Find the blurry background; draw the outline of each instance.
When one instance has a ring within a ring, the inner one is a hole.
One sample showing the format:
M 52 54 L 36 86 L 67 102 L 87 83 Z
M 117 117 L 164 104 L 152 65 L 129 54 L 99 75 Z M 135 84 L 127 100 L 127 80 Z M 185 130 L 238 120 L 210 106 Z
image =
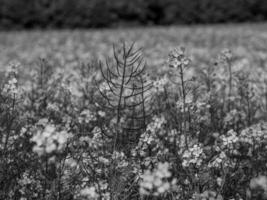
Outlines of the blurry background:
M 0 0 L 0 70 L 4 68 L 10 61 L 17 60 L 25 66 L 31 67 L 40 57 L 46 59 L 55 66 L 67 68 L 78 66 L 82 62 L 86 63 L 93 59 L 104 59 L 112 55 L 112 44 L 118 44 L 122 41 L 135 42 L 139 47 L 143 47 L 144 56 L 149 66 L 158 66 L 160 70 L 168 57 L 168 52 L 179 45 L 186 46 L 193 58 L 194 65 L 200 66 L 209 63 L 211 59 L 216 57 L 224 48 L 230 48 L 237 57 L 246 59 L 248 63 L 263 62 L 262 59 L 267 61 L 267 28 L 265 20 L 267 20 L 267 0 L 261 0 Z
M 263 21 L 267 19 L 267 1 L 263 0 L 172 0 L 84 0 L 0 0 L 0 28 L 6 30 L 6 29 L 39 28 L 74 28 L 109 27 L 141 25 L 159 25 L 182 24 L 211 23 L 234 22 L 248 22 Z

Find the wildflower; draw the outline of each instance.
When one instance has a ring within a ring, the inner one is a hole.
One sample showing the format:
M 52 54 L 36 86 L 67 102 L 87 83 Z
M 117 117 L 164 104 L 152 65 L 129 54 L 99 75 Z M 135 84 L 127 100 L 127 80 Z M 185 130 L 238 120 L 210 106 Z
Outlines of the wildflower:
M 190 61 L 190 60 L 185 54 L 185 48 L 183 47 L 180 47 L 176 48 L 170 53 L 169 58 L 169 66 L 175 68 L 182 66 L 186 66 L 189 65 Z
M 199 194 L 197 193 L 194 194 L 192 198 L 194 200 L 223 200 L 223 197 L 219 194 L 216 193 L 216 192 L 208 190 L 204 191 L 204 192 Z
M 219 187 L 220 186 L 221 186 L 223 181 L 222 178 L 218 177 L 216 180 L 216 181 Z
M 166 118 L 165 120 L 164 116 L 158 117 L 155 116 L 153 119 L 153 122 L 148 125 L 147 130 L 147 131 L 151 132 L 152 136 L 153 135 L 158 131 L 160 131 L 162 127 L 166 124 Z
M 168 84 L 169 81 L 167 77 L 165 75 L 164 77 L 157 80 L 153 82 L 153 85 L 155 89 L 159 92 L 163 92 L 164 91 L 164 87 Z
M 3 91 L 3 93 L 8 94 L 13 96 L 18 94 L 18 90 L 17 81 L 16 77 L 11 77 L 4 86 Z
M 143 195 L 153 194 L 153 195 L 157 196 L 164 193 L 169 191 L 176 183 L 175 179 L 174 179 L 170 182 L 166 181 L 168 180 L 166 179 L 171 177 L 171 174 L 169 170 L 169 164 L 167 163 L 159 163 L 155 169 L 151 171 L 150 170 L 146 170 L 144 174 L 140 177 L 142 177 L 142 181 L 140 183 L 140 193 Z
M 47 109 L 52 111 L 59 112 L 60 109 L 59 108 L 57 104 L 49 102 L 47 106 Z
M 230 60 L 232 57 L 233 56 L 231 51 L 228 49 L 224 49 L 221 53 L 220 58 L 223 60 Z
M 238 139 L 237 133 L 232 130 L 228 131 L 227 134 L 229 136 L 221 136 L 223 143 L 224 146 L 228 148 L 233 148 L 233 145 L 238 142 L 239 138 Z
M 87 187 L 81 190 L 80 193 L 81 196 L 86 198 L 89 199 L 98 199 L 98 195 L 99 196 L 96 191 L 96 188 L 92 186 L 93 187 Z
M 18 74 L 18 70 L 20 66 L 20 63 L 16 61 L 12 62 L 8 65 L 8 66 L 6 70 L 6 74 L 7 76 L 11 74 L 16 75 Z
M 44 129 L 45 130 L 38 130 L 35 134 L 31 139 L 31 141 L 35 143 L 34 148 L 33 146 L 33 151 L 37 153 L 38 155 L 42 155 L 46 153 L 51 153 L 54 151 L 60 151 L 64 146 L 67 141 L 71 136 L 71 134 L 67 133 L 68 132 L 64 130 L 62 131 L 57 131 L 55 126 L 52 124 L 47 124 Z
M 204 158 L 206 157 L 203 151 L 203 148 L 199 145 L 195 144 L 195 145 L 184 152 L 182 156 L 184 160 L 183 161 L 182 165 L 185 167 L 187 167 L 191 164 L 193 164 L 199 167 L 202 163 Z
M 267 191 L 267 177 L 265 176 L 258 176 L 258 177 L 251 179 L 250 183 L 250 187 L 251 189 L 262 188 L 266 193 Z
M 255 178 L 251 179 L 250 184 L 250 188 L 252 192 L 252 199 L 266 199 L 267 197 L 267 177 L 262 175 L 259 176 Z
M 104 93 L 108 91 L 110 91 L 110 87 L 109 87 L 108 83 L 104 82 L 100 84 L 99 90 Z
M 220 168 L 222 164 L 225 164 L 227 167 L 227 163 L 226 160 L 227 162 L 227 157 L 225 153 L 226 152 L 222 152 L 217 156 L 219 157 L 216 157 L 213 161 L 208 164 L 209 169 L 210 168 L 214 168 L 212 167 L 216 168 Z
M 103 111 L 98 111 L 98 115 L 101 117 L 105 117 L 106 115 L 107 114 Z
M 89 123 L 96 120 L 96 118 L 95 113 L 94 113 L 88 109 L 84 110 L 80 113 L 79 119 L 78 117 L 79 123 L 84 123 L 82 122 L 86 123 Z

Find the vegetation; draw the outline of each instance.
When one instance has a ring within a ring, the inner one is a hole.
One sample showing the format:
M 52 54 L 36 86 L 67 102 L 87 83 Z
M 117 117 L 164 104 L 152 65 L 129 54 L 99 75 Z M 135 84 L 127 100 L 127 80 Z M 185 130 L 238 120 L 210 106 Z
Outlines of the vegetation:
M 84 28 L 93 27 L 103 27 L 123 25 L 129 26 L 133 24 L 140 25 L 155 24 L 159 25 L 174 24 L 218 23 L 225 22 L 236 22 L 263 21 L 267 19 L 267 2 L 260 0 L 233 0 L 229 1 L 217 0 L 193 0 L 189 1 L 179 0 L 134 0 L 130 1 L 124 0 L 113 0 L 112 2 L 108 0 L 19 0 L 1 0 L 0 19 L 0 27 L 3 29 L 41 28 L 75 28 L 80 27 Z
M 167 30 L 157 29 L 160 35 L 153 35 L 154 29 L 146 30 L 144 36 L 137 30 L 128 30 L 127 34 L 110 30 L 105 33 L 90 32 L 89 36 L 83 32 L 52 32 L 37 41 L 38 46 L 31 46 L 30 41 L 40 37 L 39 32 L 5 34 L 1 43 L 3 47 L 1 64 L 5 70 L 1 75 L 0 92 L 0 199 L 60 200 L 127 199 L 204 199 L 266 199 L 267 183 L 266 163 L 267 107 L 267 82 L 265 36 L 261 31 L 244 31 L 246 28 L 226 30 L 218 27 L 216 31 L 209 28 L 181 29 L 171 28 Z M 112 48 L 110 41 L 115 41 L 125 35 L 130 39 L 139 38 L 137 44 L 119 43 Z M 178 33 L 188 48 L 172 48 L 174 36 Z M 227 49 L 220 51 L 216 48 L 223 40 L 233 51 Z M 100 52 L 105 56 L 87 52 L 87 48 Z M 7 59 L 17 58 L 18 62 L 7 63 Z M 253 33 L 254 40 L 247 41 Z M 140 43 L 144 46 L 144 50 L 139 48 Z M 36 63 L 36 55 L 41 57 Z M 31 66 L 34 59 L 35 65 Z M 87 39 L 89 44 L 85 45 Z

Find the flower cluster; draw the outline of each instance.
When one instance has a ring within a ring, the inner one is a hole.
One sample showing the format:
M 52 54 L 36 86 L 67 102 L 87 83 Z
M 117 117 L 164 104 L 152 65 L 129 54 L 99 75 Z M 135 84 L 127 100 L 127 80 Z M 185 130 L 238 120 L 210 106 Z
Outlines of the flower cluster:
M 13 98 L 19 95 L 18 81 L 17 79 L 18 73 L 18 69 L 20 66 L 20 64 L 16 62 L 12 63 L 10 63 L 7 69 L 6 74 L 7 80 L 2 90 L 3 93 L 12 97 Z
M 85 198 L 86 199 L 92 200 L 100 198 L 99 197 L 99 196 L 96 191 L 96 188 L 94 187 L 85 187 L 87 188 L 83 188 L 80 192 L 80 196 Z
M 168 133 L 166 131 L 164 128 L 166 124 L 166 120 L 163 115 L 159 117 L 155 116 L 153 119 L 153 121 L 149 124 L 148 125 L 145 132 L 141 135 L 137 146 L 132 150 L 132 154 L 135 156 L 139 155 L 140 156 L 144 158 L 146 158 L 149 152 L 149 151 L 154 152 L 158 155 L 160 155 L 164 150 L 166 151 L 159 137 L 161 136 L 161 137 Z M 151 161 L 155 159 L 147 159 Z
M 96 117 L 94 113 L 91 111 L 87 109 L 88 110 L 84 110 L 81 112 L 79 117 L 78 120 L 80 123 L 84 123 L 82 122 L 88 123 L 92 121 L 96 121 Z
M 214 160 L 211 161 L 208 165 L 209 168 L 221 168 L 221 166 L 228 166 L 228 158 L 225 153 L 225 151 L 224 153 L 223 151 L 219 153 L 218 156 L 216 156 Z
M 165 193 L 172 190 L 176 183 L 176 181 L 174 178 L 170 183 L 167 179 L 171 177 L 171 172 L 169 171 L 169 167 L 170 167 L 168 163 L 158 163 L 157 167 L 153 170 L 152 171 L 148 170 L 145 171 L 141 178 L 142 178 L 141 182 L 140 183 L 140 193 L 143 195 L 147 195 L 151 194 L 157 196 Z
M 243 143 L 248 144 L 255 147 L 256 148 L 260 147 L 261 145 L 266 143 L 267 141 L 267 124 L 265 123 L 258 123 L 260 124 L 256 124 L 241 131 L 240 135 L 239 136 L 239 141 Z
M 166 77 L 168 76 L 164 76 L 164 77 L 157 80 L 153 81 L 153 85 L 157 92 L 164 92 L 164 89 L 169 82 L 168 78 Z
M 182 67 L 189 65 L 190 61 L 190 59 L 186 56 L 185 52 L 185 48 L 183 47 L 179 47 L 177 48 L 176 48 L 170 53 L 169 58 L 169 62 L 171 67 L 178 68 L 180 66 L 184 66 Z
M 193 200 L 223 200 L 223 199 L 222 195 L 215 193 L 217 192 L 211 191 L 204 191 L 203 193 L 199 194 L 194 194 L 192 198 L 190 199 Z
M 139 55 L 127 61 L 125 65 L 115 56 L 115 62 L 107 62 L 105 70 L 101 71 L 98 62 L 80 65 L 73 63 L 75 55 L 67 55 L 65 61 L 60 53 L 56 55 L 60 60 L 56 64 L 51 60 L 47 61 L 41 60 L 33 73 L 24 74 L 28 83 L 21 86 L 24 90 L 22 96 L 18 96 L 22 81 L 17 70 L 18 65 L 12 64 L 6 75 L 6 79 L 0 82 L 0 146 L 1 150 L 0 163 L 1 181 L 6 183 L 0 190 L 0 199 L 72 199 L 76 200 L 99 199 L 109 200 L 114 199 L 218 199 L 258 199 L 266 194 L 267 129 L 266 118 L 266 70 L 262 67 L 252 70 L 249 63 L 260 64 L 256 59 L 245 61 L 241 55 L 235 56 L 229 51 L 224 51 L 218 61 L 210 62 L 207 51 L 196 49 L 192 63 L 184 48 L 178 48 L 170 53 L 169 62 L 160 68 L 148 68 L 138 71 L 138 63 L 131 64 Z M 60 63 L 70 67 L 66 73 L 63 68 L 54 68 Z M 267 59 L 261 56 L 261 67 L 266 65 Z M 122 48 L 118 55 L 126 53 Z M 128 65 L 124 75 L 122 68 Z M 203 60 L 195 64 L 194 60 Z M 70 49 L 74 43 L 69 42 Z M 153 77 L 145 75 L 153 73 Z M 104 81 L 99 77 L 102 73 Z M 263 175 L 255 178 L 259 174 Z
M 200 167 L 202 163 L 206 156 L 201 145 L 198 145 L 196 144 L 192 147 L 191 147 L 183 153 L 182 157 L 183 159 L 183 163 L 181 164 L 185 167 L 187 167 L 191 165 L 192 164 L 197 167 Z
M 222 143 L 223 147 L 226 147 L 228 149 L 233 149 L 234 147 L 233 145 L 238 142 L 239 139 L 236 132 L 232 130 L 231 130 L 227 132 L 226 136 L 224 135 L 221 136 Z
M 58 131 L 56 126 L 52 124 L 46 124 L 45 128 L 42 130 L 37 130 L 37 131 L 33 136 L 31 139 L 31 141 L 35 143 L 34 148 L 33 146 L 33 151 L 37 153 L 38 155 L 42 155 L 51 153 L 55 151 L 61 151 L 65 146 L 68 140 L 72 135 L 65 130 L 59 131 Z

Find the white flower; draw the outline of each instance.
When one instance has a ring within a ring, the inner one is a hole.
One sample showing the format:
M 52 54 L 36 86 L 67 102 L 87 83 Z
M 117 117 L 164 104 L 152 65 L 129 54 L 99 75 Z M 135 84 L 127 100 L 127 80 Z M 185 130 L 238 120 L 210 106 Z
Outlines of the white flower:
M 98 111 L 98 115 L 101 117 L 105 117 L 106 115 L 107 114 L 103 111 Z
M 51 153 L 55 151 L 59 151 L 63 149 L 67 141 L 72 135 L 70 134 L 66 131 L 65 130 L 61 131 L 57 131 L 55 126 L 52 124 L 47 124 L 43 130 L 39 130 L 35 133 L 31 139 L 31 141 L 35 143 L 34 148 L 33 146 L 33 151 L 37 153 L 40 155 L 47 153 Z
M 174 186 L 176 182 L 177 181 L 168 182 L 167 178 L 171 178 L 171 174 L 169 170 L 169 164 L 167 163 L 159 163 L 155 169 L 151 171 L 150 170 L 146 170 L 142 176 L 141 175 L 142 180 L 140 183 L 140 193 L 143 195 L 151 194 L 156 196 L 164 193 L 170 190 L 172 186 Z
M 198 166 L 200 166 L 202 163 L 204 158 L 206 157 L 201 146 L 196 144 L 195 145 L 187 150 L 183 153 L 182 158 L 184 159 L 182 164 L 184 167 L 188 167 L 190 164 L 194 164 Z
M 264 190 L 265 194 L 267 194 L 267 177 L 262 175 L 260 176 L 259 176 L 255 178 L 251 179 L 250 183 L 250 187 L 251 189 L 255 189 L 259 188 Z
M 87 187 L 85 188 L 80 191 L 80 195 L 89 199 L 97 199 L 99 195 L 97 194 L 96 189 L 95 187 Z
M 169 58 L 169 65 L 172 67 L 176 68 L 181 66 L 185 66 L 189 65 L 190 61 L 190 60 L 185 54 L 185 48 L 183 47 L 179 47 L 177 48 L 176 48 L 170 53 Z

